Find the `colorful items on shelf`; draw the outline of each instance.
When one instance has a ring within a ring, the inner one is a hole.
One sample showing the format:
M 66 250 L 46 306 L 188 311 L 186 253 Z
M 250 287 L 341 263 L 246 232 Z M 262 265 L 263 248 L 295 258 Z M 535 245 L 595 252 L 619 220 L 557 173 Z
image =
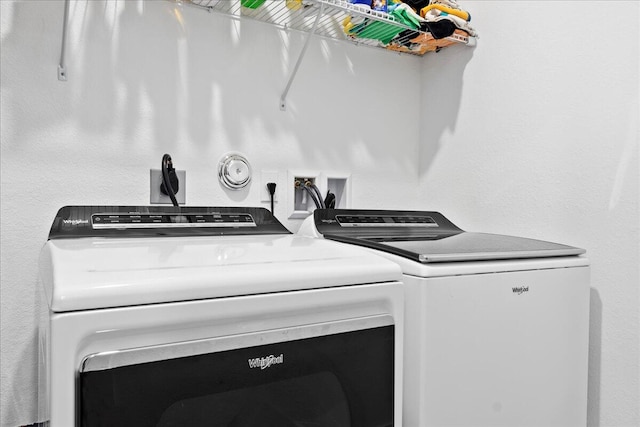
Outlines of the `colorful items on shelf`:
M 265 1 L 266 0 L 241 0 L 241 5 L 248 8 L 252 9 L 256 9 L 262 5 Z
M 357 38 L 359 42 L 375 45 L 381 44 L 386 46 L 398 37 L 402 33 L 407 32 L 404 28 L 381 21 L 373 19 L 368 19 L 359 16 L 355 18 L 348 15 L 343 22 L 343 27 L 346 34 L 352 37 Z M 413 29 L 418 29 L 422 18 L 416 14 L 414 10 L 406 4 L 399 1 L 390 1 L 389 4 L 384 3 L 390 18 Z
M 387 0 L 373 0 L 371 6 L 372 10 L 380 11 L 383 12 L 387 12 Z
M 397 51 L 422 55 L 427 52 L 438 50 L 457 42 L 446 38 L 456 35 L 463 37 L 469 36 L 476 37 L 477 33 L 469 23 L 471 17 L 469 13 L 461 8 L 455 0 L 349 0 L 353 3 L 357 3 L 359 9 L 367 8 L 381 11 L 385 8 L 389 18 L 409 28 L 405 29 L 380 20 L 371 19 L 360 16 L 347 16 L 342 23 L 345 34 L 361 43 L 385 47 Z
M 362 43 L 367 38 L 373 45 L 380 43 L 386 46 L 400 34 L 406 31 L 404 28 L 381 21 L 361 18 L 357 21 L 349 16 L 343 22 L 344 31 L 349 35 L 358 38 Z M 414 29 L 418 29 L 421 18 L 407 5 L 399 2 L 388 6 L 389 10 L 388 15 L 397 22 L 399 22 Z
M 290 9 L 296 11 L 296 10 L 300 10 L 302 7 L 302 0 L 285 0 L 286 2 L 286 6 Z
M 423 55 L 429 52 L 436 52 L 444 48 L 458 43 L 457 41 L 447 38 L 435 39 L 431 33 L 420 33 L 416 36 L 409 39 L 402 40 L 402 44 L 394 42 L 386 46 L 387 49 L 404 53 L 410 53 L 418 55 Z M 455 30 L 454 34 L 460 36 L 464 37 L 468 35 L 461 30 Z
M 425 19 L 428 30 L 433 35 L 435 39 L 439 39 L 451 36 L 457 30 L 461 30 L 465 32 L 470 36 L 477 37 L 477 32 L 471 26 L 469 22 L 471 18 L 470 14 L 459 7 L 455 0 L 436 0 L 420 10 L 420 15 Z
M 344 17 L 341 27 L 347 36 L 358 43 L 381 47 L 400 52 L 421 55 L 427 52 L 437 51 L 444 47 L 466 40 L 470 37 L 477 37 L 477 33 L 470 23 L 471 15 L 460 7 L 456 0 L 327 0 L 326 4 L 333 5 L 342 12 L 333 18 Z M 270 5 L 280 4 L 285 5 L 291 12 L 295 13 L 309 6 L 316 4 L 316 0 L 271 0 Z M 264 6 L 267 0 L 240 0 L 240 3 L 247 13 Z M 277 11 L 278 16 L 282 16 L 282 12 Z M 274 12 L 271 7 L 267 13 Z

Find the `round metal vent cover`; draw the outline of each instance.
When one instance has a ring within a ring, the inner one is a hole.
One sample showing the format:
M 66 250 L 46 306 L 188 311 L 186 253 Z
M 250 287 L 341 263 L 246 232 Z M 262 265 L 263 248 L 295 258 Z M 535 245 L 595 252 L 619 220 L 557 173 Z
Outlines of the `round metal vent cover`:
M 248 185 L 251 180 L 251 168 L 249 162 L 243 155 L 236 153 L 228 153 L 219 161 L 218 172 L 220 182 L 226 187 L 233 190 L 238 190 Z

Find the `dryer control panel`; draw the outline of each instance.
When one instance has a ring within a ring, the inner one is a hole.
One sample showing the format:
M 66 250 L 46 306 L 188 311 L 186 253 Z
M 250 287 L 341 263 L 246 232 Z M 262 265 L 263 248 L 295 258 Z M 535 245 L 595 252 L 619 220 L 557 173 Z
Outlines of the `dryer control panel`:
M 235 207 L 170 207 L 148 206 L 66 206 L 59 210 L 50 231 L 49 239 L 91 237 L 139 237 L 162 236 L 226 235 L 291 234 L 268 210 L 261 208 Z
M 143 213 L 93 214 L 91 217 L 91 224 L 93 229 L 120 229 L 143 228 L 180 228 L 225 227 L 229 228 L 242 227 L 256 227 L 256 224 L 251 215 L 246 213 L 228 214 L 216 213 L 206 214 L 202 213 L 198 214 L 185 214 L 165 213 L 159 212 L 157 213 Z

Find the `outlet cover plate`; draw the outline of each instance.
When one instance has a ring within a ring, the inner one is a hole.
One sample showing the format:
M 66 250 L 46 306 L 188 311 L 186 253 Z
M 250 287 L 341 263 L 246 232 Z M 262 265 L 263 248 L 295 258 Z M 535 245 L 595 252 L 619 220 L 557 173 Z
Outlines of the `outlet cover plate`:
M 150 204 L 172 204 L 170 197 L 161 193 L 160 188 L 162 181 L 162 170 L 152 169 L 150 171 Z M 182 170 L 176 170 L 179 182 L 179 190 L 176 195 L 176 199 L 180 205 L 184 205 L 186 202 L 186 171 Z

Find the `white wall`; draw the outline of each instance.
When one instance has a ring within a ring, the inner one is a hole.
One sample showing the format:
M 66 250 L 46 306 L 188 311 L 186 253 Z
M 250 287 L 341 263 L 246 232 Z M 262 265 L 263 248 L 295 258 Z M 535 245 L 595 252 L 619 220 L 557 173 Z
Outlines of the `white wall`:
M 149 168 L 158 168 L 163 153 L 170 152 L 177 168 L 187 170 L 187 205 L 260 205 L 259 170 L 276 170 L 280 173 L 278 217 L 286 220 L 284 183 L 287 168 L 352 172 L 353 203 L 358 206 L 389 207 L 415 197 L 419 103 L 420 59 L 314 39 L 290 92 L 287 113 L 279 110 L 279 98 L 305 38 L 296 32 L 290 35 L 259 23 L 238 22 L 186 6 L 181 9 L 182 25 L 172 3 L 163 1 L 72 1 L 67 83 L 57 81 L 63 10 L 63 1 L 10 1 L 1 1 L 2 28 L 2 108 L 1 219 L 2 379 L 1 426 L 11 426 L 35 421 L 37 261 L 57 208 L 69 204 L 149 204 Z M 229 149 L 246 153 L 258 177 L 249 190 L 235 193 L 223 190 L 217 180 L 217 162 Z M 295 230 L 299 222 L 287 221 L 286 225 Z
M 627 1 L 496 1 L 468 2 L 468 6 L 481 36 L 477 49 L 452 48 L 426 58 L 423 64 L 423 81 L 418 204 L 423 208 L 442 210 L 461 228 L 526 236 L 565 243 L 586 248 L 592 265 L 589 401 L 588 422 L 590 426 L 640 426 L 639 339 L 640 236 L 639 231 L 639 119 L 640 3 Z
M 66 204 L 148 204 L 148 168 L 156 168 L 164 151 L 171 153 L 179 169 L 187 169 L 187 202 L 191 205 L 260 205 L 258 182 L 245 192 L 232 194 L 221 189 L 216 179 L 216 164 L 226 150 L 244 151 L 255 168 L 280 171 L 280 190 L 288 168 L 332 169 L 353 172 L 353 206 L 439 209 L 463 228 L 536 237 L 586 247 L 593 264 L 589 425 L 594 426 L 638 426 L 638 392 L 638 245 L 638 2 L 465 1 L 482 36 L 476 50 L 456 46 L 420 59 L 314 40 L 290 94 L 289 110 L 283 114 L 276 104 L 304 38 L 250 22 L 238 23 L 185 7 L 181 26 L 170 3 L 162 1 L 72 1 L 68 83 L 56 80 L 63 6 L 61 1 L 0 1 L 2 25 L 1 102 L 1 406 L 0 425 L 11 426 L 35 421 L 35 324 L 37 257 L 57 208 Z M 285 219 L 284 199 L 275 213 Z M 285 222 L 294 230 L 297 222 Z

